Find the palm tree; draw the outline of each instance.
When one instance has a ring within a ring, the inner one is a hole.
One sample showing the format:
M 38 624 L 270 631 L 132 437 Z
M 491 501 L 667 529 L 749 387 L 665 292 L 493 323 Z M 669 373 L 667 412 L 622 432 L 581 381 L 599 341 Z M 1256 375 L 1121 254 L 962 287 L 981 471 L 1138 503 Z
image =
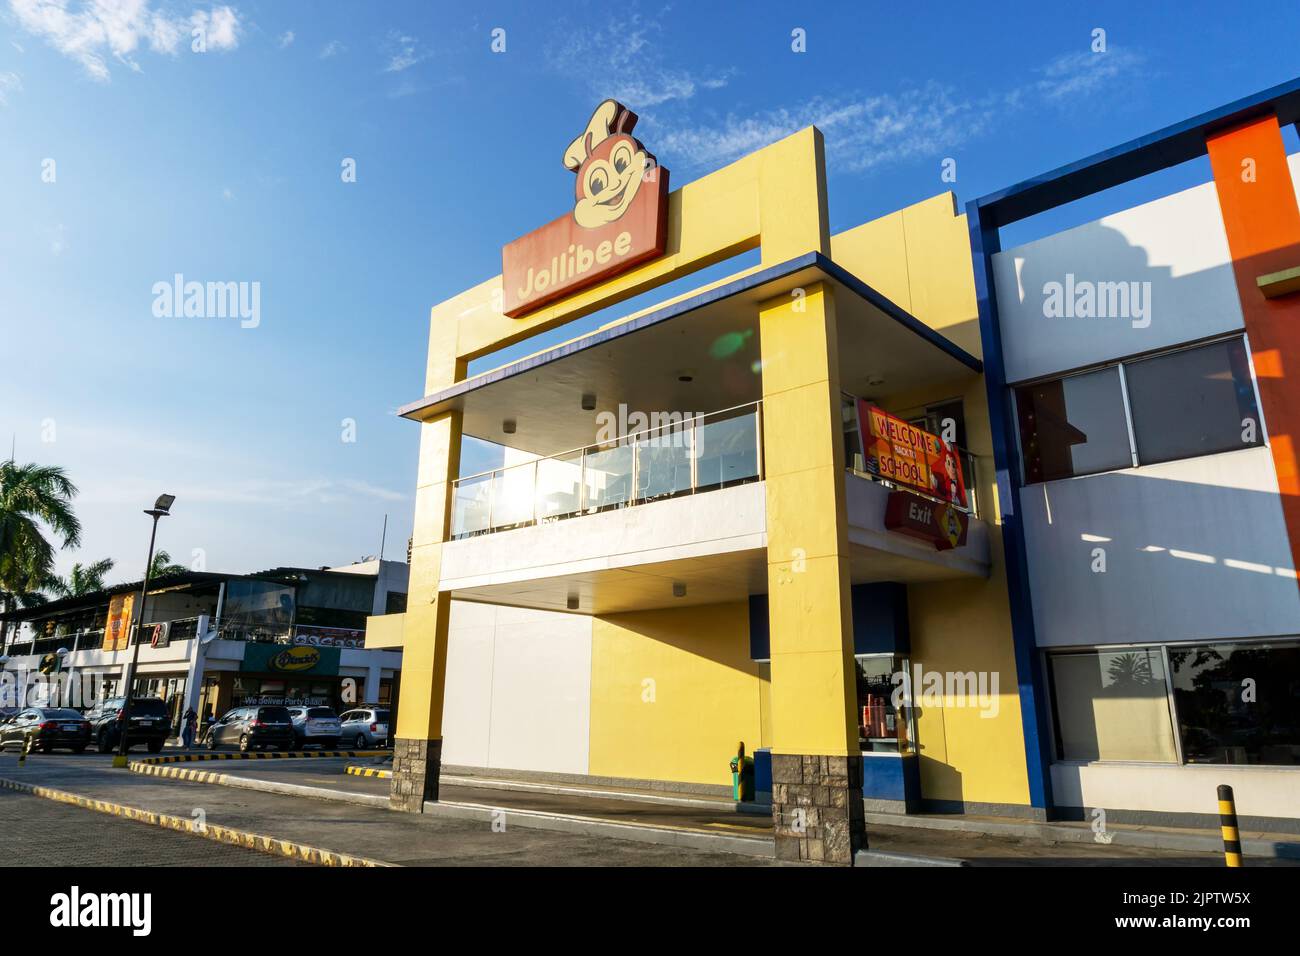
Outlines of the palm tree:
M 6 613 L 15 610 L 21 598 L 37 593 L 52 577 L 55 546 L 44 536 L 46 528 L 60 541 L 61 547 L 75 547 L 80 541 L 81 528 L 70 503 L 78 491 L 60 467 L 31 464 L 18 465 L 12 458 L 0 463 L 0 599 Z
M 150 567 L 149 576 L 151 580 L 188 572 L 188 568 L 182 565 L 172 564 L 171 555 L 165 550 L 159 550 L 154 553 L 153 561 Z
M 113 559 L 102 559 L 87 566 L 75 562 L 66 578 L 55 576 L 49 581 L 46 589 L 57 598 L 79 597 L 83 595 L 103 590 L 105 586 L 104 578 L 114 565 Z

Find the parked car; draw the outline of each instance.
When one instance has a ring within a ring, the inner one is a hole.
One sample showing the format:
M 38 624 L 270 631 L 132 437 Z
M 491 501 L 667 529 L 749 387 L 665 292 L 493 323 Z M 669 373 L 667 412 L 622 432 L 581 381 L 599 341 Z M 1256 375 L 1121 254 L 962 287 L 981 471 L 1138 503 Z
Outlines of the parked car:
M 170 719 L 165 702 L 158 698 L 133 698 L 131 702 L 130 728 L 127 734 L 127 750 L 138 744 L 146 744 L 149 753 L 157 753 L 161 751 L 170 732 Z M 110 753 L 118 747 L 122 731 L 122 720 L 126 701 L 124 697 L 112 697 L 99 702 L 85 715 L 90 724 L 92 737 L 99 753 Z
M 69 749 L 75 753 L 82 753 L 89 744 L 91 737 L 91 725 L 78 711 L 68 708 L 29 708 L 21 711 L 0 726 L 0 750 L 16 745 L 20 749 L 25 747 L 30 751 L 52 752 L 56 747 Z
M 344 713 L 340 718 L 340 739 L 359 748 L 382 746 L 387 742 L 389 731 L 390 712 L 387 708 L 371 707 L 362 707 Z
M 297 706 L 288 708 L 295 732 L 295 747 L 300 748 L 310 745 L 320 745 L 323 749 L 332 750 L 337 748 L 340 737 L 340 722 L 338 716 L 330 708 L 322 706 Z
M 236 708 L 227 712 L 207 731 L 204 744 L 210 751 L 226 745 L 235 745 L 243 752 L 265 748 L 270 749 L 288 749 L 293 746 L 295 738 L 294 728 L 288 709 L 283 706 L 262 705 Z

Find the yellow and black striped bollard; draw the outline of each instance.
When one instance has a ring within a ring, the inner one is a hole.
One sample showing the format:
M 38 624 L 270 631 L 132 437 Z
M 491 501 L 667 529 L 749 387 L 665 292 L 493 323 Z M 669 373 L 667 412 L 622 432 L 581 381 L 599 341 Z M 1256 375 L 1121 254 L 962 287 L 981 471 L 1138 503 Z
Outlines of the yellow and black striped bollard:
M 1220 785 L 1217 789 L 1221 831 L 1224 844 L 1225 862 L 1227 867 L 1241 867 L 1243 863 L 1234 796 L 1232 786 Z

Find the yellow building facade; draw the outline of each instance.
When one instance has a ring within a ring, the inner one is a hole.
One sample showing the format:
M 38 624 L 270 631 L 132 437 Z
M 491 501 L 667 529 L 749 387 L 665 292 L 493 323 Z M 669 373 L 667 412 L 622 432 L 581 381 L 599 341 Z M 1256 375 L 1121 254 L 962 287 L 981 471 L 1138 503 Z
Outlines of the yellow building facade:
M 582 711 L 584 773 L 594 777 L 718 787 L 728 782 L 726 761 L 740 742 L 756 760 L 756 798 L 771 802 L 779 858 L 848 864 L 864 845 L 867 812 L 934 809 L 1031 815 L 996 494 L 967 225 L 947 193 L 832 236 L 821 133 L 810 127 L 666 195 L 661 252 L 514 318 L 504 313 L 509 277 L 498 276 L 432 308 L 425 397 L 402 410 L 422 431 L 408 610 L 373 631 L 404 654 L 394 748 L 393 806 L 415 812 L 437 797 L 440 767 L 454 735 L 443 722 L 456 677 L 454 603 L 582 618 L 573 668 L 586 671 L 560 704 Z M 511 364 L 468 376 L 470 362 L 737 256 L 758 262 Z M 960 482 L 897 480 L 885 466 L 911 454 L 899 434 L 961 459 Z M 486 477 L 461 474 L 461 443 L 469 436 L 502 445 L 508 462 Z M 546 626 L 529 622 L 538 661 L 546 661 Z M 883 439 L 866 425 L 878 412 L 895 437 Z M 551 275 L 573 280 L 562 245 Z M 595 427 L 618 419 L 616 436 Z

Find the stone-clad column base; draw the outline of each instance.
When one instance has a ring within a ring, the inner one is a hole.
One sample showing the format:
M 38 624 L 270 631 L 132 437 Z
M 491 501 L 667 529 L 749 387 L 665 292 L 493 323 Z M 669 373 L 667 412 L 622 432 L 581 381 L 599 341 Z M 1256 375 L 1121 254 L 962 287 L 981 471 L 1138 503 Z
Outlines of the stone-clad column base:
M 415 813 L 422 813 L 424 801 L 438 801 L 442 742 L 441 738 L 428 740 L 396 738 L 393 744 L 393 771 L 390 790 L 390 808 Z
M 793 755 L 775 753 L 771 755 L 776 859 L 783 860 L 852 865 L 855 851 L 867 848 L 862 788 L 863 758 L 859 756 Z

